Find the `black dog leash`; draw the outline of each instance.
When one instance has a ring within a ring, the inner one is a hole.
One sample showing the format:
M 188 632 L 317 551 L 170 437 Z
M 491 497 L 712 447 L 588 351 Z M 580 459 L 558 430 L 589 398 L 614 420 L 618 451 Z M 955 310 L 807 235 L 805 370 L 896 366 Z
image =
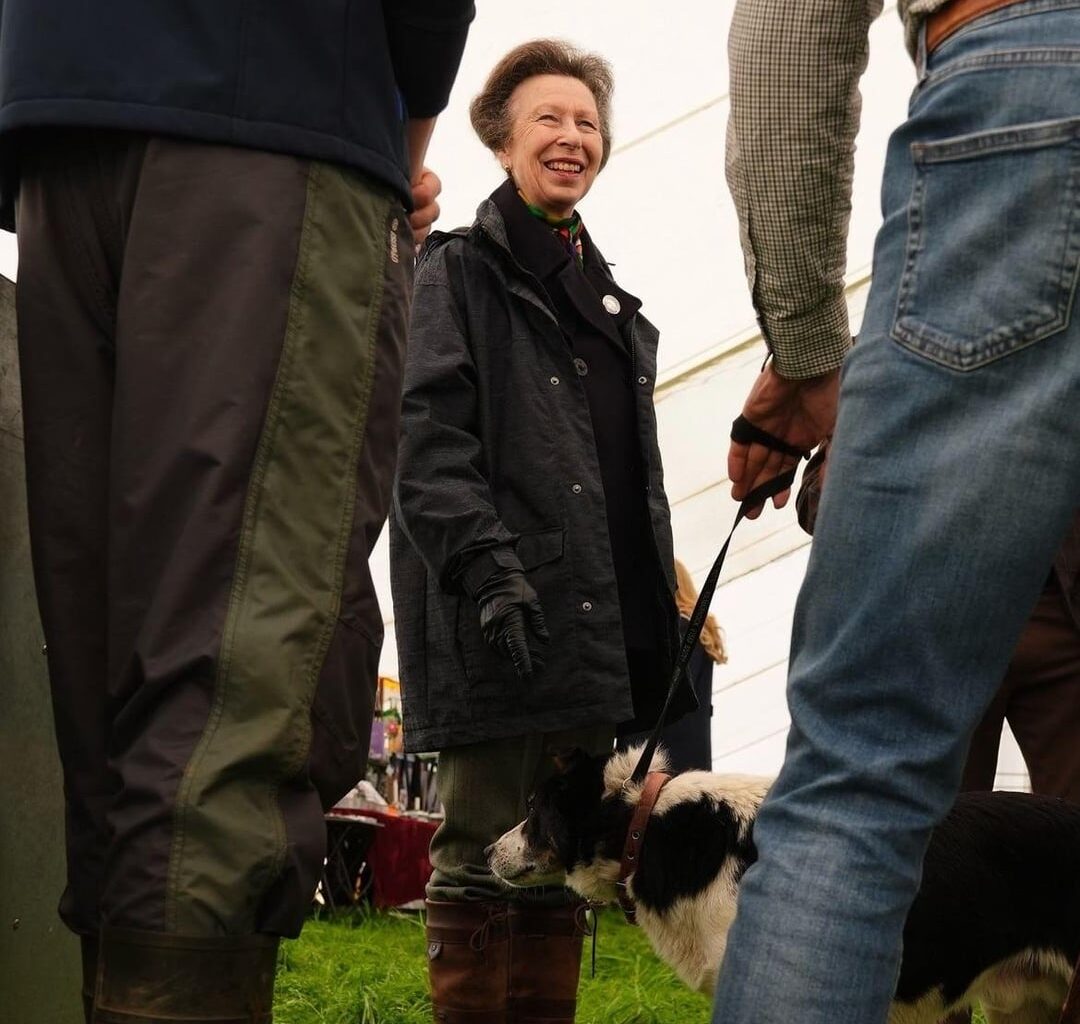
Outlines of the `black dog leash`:
M 762 505 L 770 498 L 793 486 L 796 469 L 792 468 L 753 490 L 740 503 L 733 525 L 703 585 L 682 640 L 666 697 L 658 719 L 629 781 L 635 783 L 641 783 L 647 774 L 673 701 L 704 625 L 726 555 L 736 528 L 748 512 Z M 732 424 L 731 439 L 742 444 L 757 443 L 791 456 L 802 458 L 810 456 L 808 451 L 794 447 L 755 426 L 740 415 Z
M 730 438 L 737 443 L 749 445 L 756 443 L 768 448 L 799 459 L 808 458 L 811 453 L 807 450 L 791 445 L 758 427 L 741 415 L 733 421 Z M 744 503 L 750 499 L 749 495 Z

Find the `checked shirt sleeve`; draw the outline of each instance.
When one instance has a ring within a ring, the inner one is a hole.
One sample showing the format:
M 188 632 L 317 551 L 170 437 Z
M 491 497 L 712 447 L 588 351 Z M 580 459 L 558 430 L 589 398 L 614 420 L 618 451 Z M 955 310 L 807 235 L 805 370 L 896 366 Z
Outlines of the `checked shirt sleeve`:
M 738 215 L 747 276 L 765 340 L 774 357 L 777 373 L 799 380 L 829 372 L 840 364 L 851 342 L 843 287 L 847 229 L 850 215 L 855 139 L 860 117 L 859 79 L 868 62 L 868 27 L 882 9 L 882 0 L 737 0 L 730 38 L 731 108 L 727 139 L 726 173 Z

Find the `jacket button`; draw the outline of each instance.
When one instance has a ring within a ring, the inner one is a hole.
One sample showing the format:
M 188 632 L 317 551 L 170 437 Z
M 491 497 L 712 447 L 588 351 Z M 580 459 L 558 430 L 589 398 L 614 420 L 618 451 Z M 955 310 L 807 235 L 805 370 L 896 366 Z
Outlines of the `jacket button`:
M 648 378 L 645 376 L 639 376 L 637 380 L 639 385 L 644 385 L 648 383 Z
M 573 360 L 573 364 L 576 372 L 579 376 L 585 376 L 588 372 L 588 366 L 584 359 L 578 357 Z
M 550 382 L 553 386 L 558 385 L 560 381 L 559 377 L 555 376 L 550 376 Z
M 609 294 L 602 297 L 602 303 L 606 311 L 612 315 L 617 315 L 621 310 L 621 304 L 616 296 Z
M 571 488 L 571 489 L 574 494 L 580 494 L 583 489 L 581 483 L 574 483 Z
M 590 612 L 593 607 L 592 603 L 589 601 L 584 601 L 581 606 L 582 610 L 586 612 Z

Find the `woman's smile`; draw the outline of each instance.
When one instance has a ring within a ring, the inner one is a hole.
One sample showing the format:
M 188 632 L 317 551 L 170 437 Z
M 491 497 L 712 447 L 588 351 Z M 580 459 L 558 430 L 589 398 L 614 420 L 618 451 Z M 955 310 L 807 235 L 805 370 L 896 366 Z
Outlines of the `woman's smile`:
M 571 216 L 577 204 L 591 188 L 603 157 L 603 142 L 595 99 L 587 86 L 579 80 L 565 75 L 536 75 L 517 85 L 511 99 L 512 127 L 508 142 L 498 155 L 527 202 L 540 208 L 551 217 L 564 218 Z

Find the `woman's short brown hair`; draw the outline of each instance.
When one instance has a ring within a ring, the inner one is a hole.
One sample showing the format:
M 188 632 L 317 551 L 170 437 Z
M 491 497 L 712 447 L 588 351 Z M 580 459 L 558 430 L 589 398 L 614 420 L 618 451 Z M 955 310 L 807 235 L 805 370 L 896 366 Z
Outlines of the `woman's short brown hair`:
M 470 116 L 472 125 L 483 144 L 494 153 L 504 148 L 509 140 L 512 124 L 509 108 L 509 101 L 516 87 L 529 78 L 541 75 L 562 75 L 580 80 L 592 93 L 598 111 L 603 148 L 601 169 L 606 163 L 611 151 L 611 97 L 615 86 L 610 64 L 599 55 L 582 51 L 564 41 L 552 39 L 538 39 L 519 45 L 504 56 L 490 73 L 482 90 L 470 103 Z

